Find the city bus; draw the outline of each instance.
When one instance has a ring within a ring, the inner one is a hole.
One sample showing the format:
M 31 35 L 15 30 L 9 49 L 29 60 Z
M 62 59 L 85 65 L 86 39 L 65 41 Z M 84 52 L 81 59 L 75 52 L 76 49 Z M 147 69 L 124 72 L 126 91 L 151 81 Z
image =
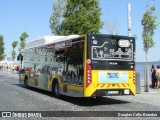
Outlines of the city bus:
M 135 38 L 133 37 L 115 35 L 99 34 L 87 34 L 85 35 L 56 36 L 45 36 L 41 38 L 38 38 L 26 44 L 25 48 L 21 52 L 23 59 L 22 67 L 19 72 L 19 82 L 24 85 L 34 87 L 40 89 L 46 90 L 52 92 L 57 97 L 62 95 L 74 97 L 97 97 L 119 95 L 136 95 L 135 76 Z

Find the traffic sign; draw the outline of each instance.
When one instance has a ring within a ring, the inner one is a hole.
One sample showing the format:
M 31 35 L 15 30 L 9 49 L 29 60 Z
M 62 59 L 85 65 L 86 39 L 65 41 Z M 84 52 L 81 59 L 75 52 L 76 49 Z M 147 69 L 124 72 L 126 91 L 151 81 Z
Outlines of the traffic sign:
M 11 61 L 11 57 L 7 57 L 7 61 Z

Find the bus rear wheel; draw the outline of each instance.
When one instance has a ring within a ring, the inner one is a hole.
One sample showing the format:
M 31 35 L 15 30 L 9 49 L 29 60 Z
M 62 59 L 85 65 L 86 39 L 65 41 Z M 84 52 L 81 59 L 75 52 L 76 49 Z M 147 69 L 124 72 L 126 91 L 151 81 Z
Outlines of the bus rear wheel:
M 60 97 L 60 91 L 58 81 L 56 80 L 53 85 L 52 91 L 54 95 L 56 98 Z
M 28 86 L 28 78 L 26 76 L 24 80 L 24 85 L 27 86 Z

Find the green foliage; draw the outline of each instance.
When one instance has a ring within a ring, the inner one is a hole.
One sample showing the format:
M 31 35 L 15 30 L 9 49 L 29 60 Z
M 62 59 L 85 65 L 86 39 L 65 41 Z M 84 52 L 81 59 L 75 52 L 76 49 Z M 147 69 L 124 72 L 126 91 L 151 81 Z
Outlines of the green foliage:
M 23 32 L 20 37 L 20 44 L 19 53 L 20 51 L 20 50 L 25 48 L 26 42 L 25 41 L 27 37 L 29 37 L 27 33 L 25 32 Z
M 95 33 L 99 33 L 99 31 L 102 27 L 103 24 L 100 19 L 101 13 L 101 9 L 99 7 L 99 0 L 67 0 L 66 8 L 64 12 L 64 20 L 62 22 L 61 34 L 63 35 L 78 34 Z
M 53 34 L 58 35 L 60 35 L 61 26 L 61 22 L 63 18 L 63 14 L 66 2 L 65 4 L 65 0 L 57 0 L 55 1 L 54 1 L 52 9 L 53 9 L 53 13 L 51 14 L 50 19 L 49 21 L 51 30 Z
M 14 41 L 12 44 L 13 50 L 14 50 L 18 43 L 18 41 Z
M 13 62 L 16 56 L 16 52 L 13 50 L 11 56 L 12 56 L 12 60 Z
M 141 22 L 141 23 L 143 26 L 143 31 L 142 35 L 143 39 L 144 47 L 145 52 L 148 52 L 149 48 L 153 47 L 155 44 L 154 39 L 153 41 L 154 32 L 157 28 L 159 24 L 159 23 L 156 22 L 156 21 L 158 17 L 156 13 L 155 12 L 155 8 L 156 7 L 152 6 L 148 8 L 148 7 L 147 5 L 147 10 L 143 16 L 143 18 Z
M 118 29 L 115 23 L 112 22 L 108 20 L 104 23 L 107 25 L 105 25 L 109 34 L 117 34 L 118 33 Z
M 12 45 L 13 49 L 12 54 L 11 52 L 12 60 L 13 62 L 16 56 L 16 53 L 14 49 L 15 49 L 18 43 L 18 41 L 13 41 Z
M 25 32 L 23 32 L 20 37 L 21 42 L 22 41 L 26 39 L 28 37 L 29 37 L 27 33 Z
M 4 52 L 4 44 L 3 39 L 4 39 L 2 35 L 0 35 L 0 62 L 2 59 L 3 61 L 5 57 Z

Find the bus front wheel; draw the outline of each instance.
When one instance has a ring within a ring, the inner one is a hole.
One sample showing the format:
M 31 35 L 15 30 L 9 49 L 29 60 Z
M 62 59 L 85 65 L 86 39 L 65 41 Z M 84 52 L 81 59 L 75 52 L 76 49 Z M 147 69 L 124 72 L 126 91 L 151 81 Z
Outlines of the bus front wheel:
M 27 86 L 28 86 L 28 78 L 26 76 L 24 80 L 24 85 Z
M 52 91 L 54 95 L 56 98 L 60 97 L 60 91 L 58 81 L 56 80 L 53 85 Z

